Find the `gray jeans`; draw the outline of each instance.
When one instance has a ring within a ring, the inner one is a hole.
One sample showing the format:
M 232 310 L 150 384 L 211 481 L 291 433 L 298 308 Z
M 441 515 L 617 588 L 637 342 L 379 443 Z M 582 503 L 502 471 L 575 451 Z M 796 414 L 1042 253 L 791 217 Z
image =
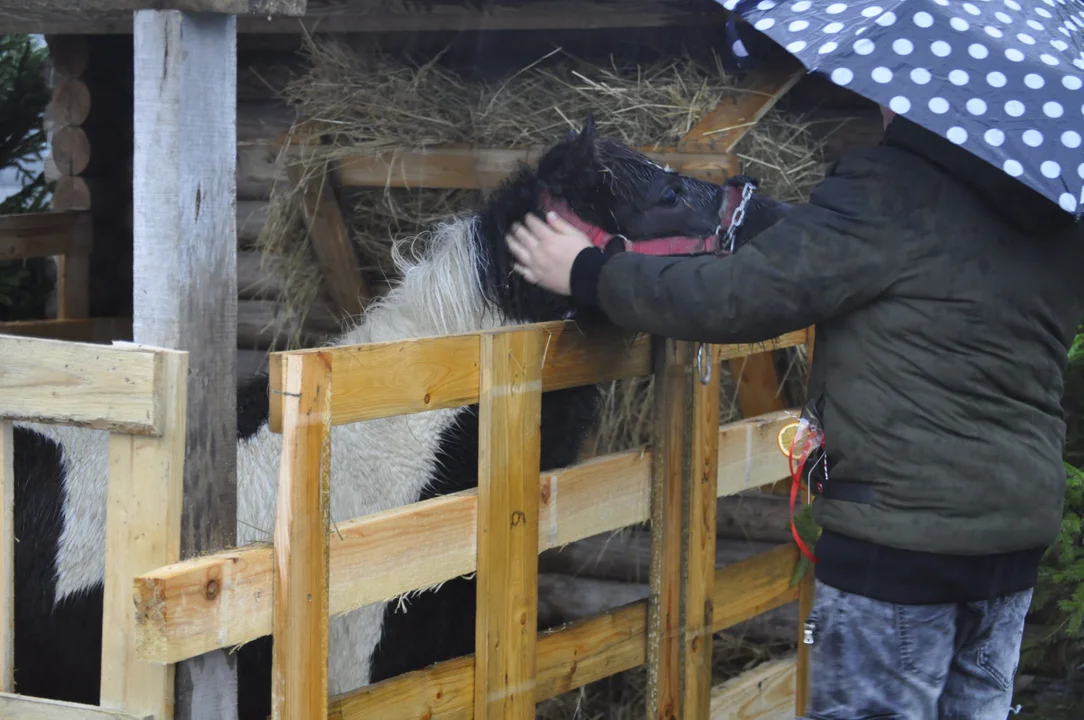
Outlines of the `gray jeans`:
M 806 639 L 812 639 L 810 720 L 1004 720 L 1009 715 L 1025 617 L 1031 602 L 1031 590 L 984 602 L 929 605 L 898 605 L 839 591 L 818 581 Z

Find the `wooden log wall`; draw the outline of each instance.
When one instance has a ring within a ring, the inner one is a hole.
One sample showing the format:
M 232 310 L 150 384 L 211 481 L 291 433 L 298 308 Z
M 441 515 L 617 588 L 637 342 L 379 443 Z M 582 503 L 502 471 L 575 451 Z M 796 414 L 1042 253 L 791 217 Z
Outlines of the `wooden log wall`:
M 92 219 L 93 250 L 86 262 L 88 291 L 86 308 L 68 308 L 70 317 L 132 317 L 131 159 L 132 149 L 132 42 L 130 36 L 100 36 L 62 35 L 48 37 L 53 67 L 53 96 L 46 119 L 50 140 L 49 178 L 56 180 L 52 203 L 55 210 L 90 210 Z M 57 316 L 63 316 L 65 309 L 57 307 Z

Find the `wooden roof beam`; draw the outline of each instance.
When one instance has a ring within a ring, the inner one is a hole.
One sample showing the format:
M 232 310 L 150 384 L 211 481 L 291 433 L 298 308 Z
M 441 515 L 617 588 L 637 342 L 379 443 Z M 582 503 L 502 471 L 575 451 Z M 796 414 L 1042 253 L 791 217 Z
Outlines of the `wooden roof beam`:
M 300 0 L 84 0 L 0 0 L 0 24 L 6 31 L 52 34 L 131 34 L 133 6 L 184 9 L 201 5 L 265 7 L 274 3 L 306 5 L 301 11 L 273 13 L 261 10 L 238 12 L 237 32 L 243 34 L 297 34 L 304 32 L 364 33 L 501 30 L 579 30 L 613 28 L 653 28 L 669 26 L 690 26 L 724 22 L 729 15 L 715 0 L 625 0 L 619 4 L 609 0 L 550 0 L 544 3 L 527 0 L 490 0 L 482 10 L 456 0 L 433 0 L 423 3 L 389 3 L 384 0 Z
M 287 16 L 302 16 L 306 14 L 308 0 L 0 0 L 0 13 L 7 11 L 53 12 L 64 13 L 127 12 L 141 10 L 178 10 L 192 12 L 207 12 L 240 15 L 249 14 Z

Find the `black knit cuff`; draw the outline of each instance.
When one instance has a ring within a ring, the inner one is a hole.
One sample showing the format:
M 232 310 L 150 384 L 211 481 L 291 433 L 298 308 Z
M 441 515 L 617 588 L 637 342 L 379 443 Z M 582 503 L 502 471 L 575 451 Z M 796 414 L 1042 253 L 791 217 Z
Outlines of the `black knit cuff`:
M 577 256 L 571 268 L 570 285 L 573 300 L 580 306 L 598 306 L 598 284 L 601 271 L 607 259 L 601 249 L 592 246 L 584 249 Z

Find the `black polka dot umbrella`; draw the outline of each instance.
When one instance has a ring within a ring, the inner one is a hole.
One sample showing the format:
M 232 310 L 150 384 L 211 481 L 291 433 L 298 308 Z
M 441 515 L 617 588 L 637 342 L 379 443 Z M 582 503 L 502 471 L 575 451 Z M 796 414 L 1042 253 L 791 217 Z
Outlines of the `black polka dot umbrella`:
M 822 2 L 807 0 L 716 0 L 790 52 L 807 67 L 949 139 L 1043 194 L 1079 219 L 1084 210 L 1084 0 L 850 0 Z M 735 41 L 733 51 L 742 56 L 741 42 Z

